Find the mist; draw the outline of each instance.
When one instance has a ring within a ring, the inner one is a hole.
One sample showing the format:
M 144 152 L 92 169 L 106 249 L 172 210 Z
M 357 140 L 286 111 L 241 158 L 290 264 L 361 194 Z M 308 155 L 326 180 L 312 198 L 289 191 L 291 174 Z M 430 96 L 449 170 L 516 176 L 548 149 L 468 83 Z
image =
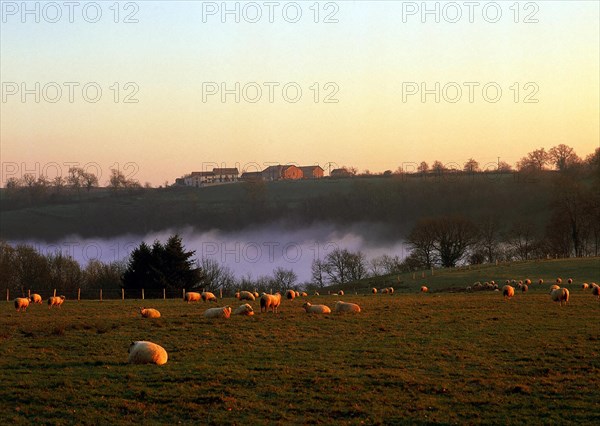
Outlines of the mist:
M 31 245 L 42 254 L 48 254 L 60 252 L 74 259 L 83 266 L 96 259 L 106 263 L 127 259 L 132 251 L 143 241 L 151 245 L 156 239 L 164 243 L 172 234 L 179 234 L 186 249 L 195 251 L 194 259 L 210 258 L 231 269 L 237 278 L 244 277 L 256 278 L 260 276 L 271 275 L 274 269 L 279 267 L 294 270 L 300 283 L 311 281 L 311 264 L 316 259 L 323 259 L 328 253 L 337 248 L 363 252 L 369 260 L 385 254 L 403 259 L 408 253 L 403 241 L 391 240 L 386 226 L 369 223 L 357 223 L 350 226 L 342 226 L 329 223 L 321 223 L 301 228 L 291 229 L 282 223 L 265 226 L 250 227 L 239 231 L 230 231 L 212 230 L 203 232 L 192 228 L 172 229 L 140 235 L 129 234 L 110 238 L 83 238 L 74 234 L 60 240 L 50 242 L 35 240 L 9 241 L 10 245 L 23 244 Z

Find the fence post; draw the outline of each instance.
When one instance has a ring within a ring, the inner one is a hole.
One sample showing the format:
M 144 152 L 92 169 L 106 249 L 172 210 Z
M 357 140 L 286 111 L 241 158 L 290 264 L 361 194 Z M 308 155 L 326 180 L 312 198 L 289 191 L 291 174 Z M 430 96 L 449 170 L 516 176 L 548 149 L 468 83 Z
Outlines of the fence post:
M 7 302 L 10 300 L 9 295 L 9 289 L 7 288 L 6 294 L 6 298 Z
M 224 298 L 223 297 L 223 291 L 221 287 L 220 289 L 220 299 Z
M 426 272 L 422 271 L 422 278 L 425 278 L 425 273 Z
M 163 288 L 163 300 L 166 300 L 166 290 L 167 289 Z
M 81 290 L 82 289 L 78 288 L 77 299 L 78 303 L 80 300 L 80 294 Z
M 142 290 L 142 300 L 144 300 L 144 289 L 142 288 L 141 292 Z
M 100 289 L 100 301 L 101 303 L 103 299 L 102 296 L 102 289 Z
M 32 290 L 28 289 L 28 296 L 26 297 L 31 298 L 31 291 Z
M 56 297 L 56 289 L 54 289 L 53 293 L 53 297 Z
M 434 270 L 432 266 L 431 270 L 431 274 L 433 277 L 434 273 Z
M 124 288 L 121 289 L 122 296 L 122 300 L 124 300 Z
M 182 291 L 182 297 L 185 301 L 185 288 L 183 288 Z

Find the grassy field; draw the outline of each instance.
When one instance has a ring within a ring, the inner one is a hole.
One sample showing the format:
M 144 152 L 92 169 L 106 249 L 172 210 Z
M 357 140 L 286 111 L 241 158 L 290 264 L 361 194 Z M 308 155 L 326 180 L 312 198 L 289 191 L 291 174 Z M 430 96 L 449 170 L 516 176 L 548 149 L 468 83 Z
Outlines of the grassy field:
M 599 422 L 600 375 L 597 362 L 600 349 L 600 302 L 588 292 L 581 291 L 578 282 L 571 286 L 571 301 L 565 308 L 551 302 L 544 286 L 506 301 L 495 292 L 374 295 L 346 295 L 343 300 L 359 303 L 364 311 L 355 315 L 308 316 L 302 310 L 303 299 L 283 302 L 279 313 L 209 321 L 201 315 L 207 304 L 186 304 L 179 300 L 147 300 L 142 303 L 160 309 L 163 318 L 155 320 L 142 319 L 135 310 L 143 301 L 66 301 L 62 308 L 49 310 L 46 305 L 31 306 L 27 313 L 16 313 L 11 303 L 0 303 L 0 424 L 243 424 L 412 424 L 439 423 L 554 424 L 591 424 Z M 150 340 L 164 346 L 170 359 L 163 367 L 126 365 L 128 344 L 133 340 Z M 320 296 L 307 299 L 332 306 L 339 296 Z M 239 305 L 236 299 L 222 299 L 218 305 Z

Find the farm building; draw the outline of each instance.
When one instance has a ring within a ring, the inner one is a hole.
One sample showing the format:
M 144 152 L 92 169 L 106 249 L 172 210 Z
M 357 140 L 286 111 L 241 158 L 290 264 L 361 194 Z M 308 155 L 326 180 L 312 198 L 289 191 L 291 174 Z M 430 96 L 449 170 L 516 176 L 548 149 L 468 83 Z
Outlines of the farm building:
M 237 168 L 213 168 L 214 180 L 216 182 L 233 182 L 238 181 L 239 172 Z
M 319 179 L 323 177 L 324 175 L 324 170 L 319 166 L 301 166 L 299 167 L 303 174 L 303 178 L 306 179 Z
M 303 174 L 301 169 L 293 165 L 278 165 L 274 166 L 270 166 L 262 171 L 262 175 L 263 179 L 267 181 L 286 180 L 293 180 L 302 179 Z
M 214 182 L 214 173 L 211 171 L 206 171 L 202 172 L 194 172 L 184 177 L 184 181 L 186 186 L 198 187 L 204 184 Z
M 240 178 L 241 181 L 250 182 L 262 181 L 263 179 L 262 172 L 246 172 L 242 174 Z
M 352 175 L 351 174 L 347 169 L 343 168 L 338 168 L 340 169 L 335 169 L 331 171 L 330 176 L 330 177 L 335 178 L 342 178 L 349 177 Z

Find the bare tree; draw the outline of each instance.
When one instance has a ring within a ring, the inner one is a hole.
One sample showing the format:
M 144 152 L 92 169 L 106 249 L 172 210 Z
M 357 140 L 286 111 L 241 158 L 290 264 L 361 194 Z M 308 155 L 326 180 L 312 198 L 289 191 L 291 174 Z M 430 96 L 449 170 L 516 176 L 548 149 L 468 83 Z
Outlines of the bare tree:
M 428 172 L 429 168 L 428 162 L 422 161 L 419 165 L 417 169 L 418 172 L 424 174 Z
M 434 219 L 421 219 L 415 225 L 407 238 L 407 242 L 411 249 L 411 255 L 417 260 L 423 264 L 428 268 L 432 267 L 436 261 L 435 252 L 436 230 L 436 223 Z
M 500 245 L 500 227 L 498 218 L 494 216 L 488 216 L 479 222 L 478 229 L 479 232 L 478 245 L 485 255 L 485 259 L 490 263 L 492 263 L 496 260 Z
M 524 170 L 531 169 L 539 171 L 544 169 L 545 165 L 549 162 L 549 156 L 543 147 L 529 153 L 519 161 L 517 165 L 519 170 Z
M 293 288 L 296 283 L 298 278 L 296 273 L 292 270 L 285 269 L 281 267 L 277 267 L 273 272 L 274 276 L 273 279 L 273 283 L 276 289 L 283 291 L 287 289 Z
M 568 146 L 564 144 L 560 144 L 550 149 L 548 153 L 548 160 L 554 164 L 559 171 L 564 171 L 572 166 L 581 162 L 581 160 L 575 152 L 574 148 Z
M 480 167 L 478 162 L 472 158 L 470 158 L 464 165 L 463 169 L 464 171 L 469 173 L 473 173 L 481 171 Z
M 506 237 L 506 241 L 512 249 L 516 258 L 522 260 L 529 260 L 536 247 L 538 238 L 534 224 L 528 220 L 520 220 L 513 224 Z

